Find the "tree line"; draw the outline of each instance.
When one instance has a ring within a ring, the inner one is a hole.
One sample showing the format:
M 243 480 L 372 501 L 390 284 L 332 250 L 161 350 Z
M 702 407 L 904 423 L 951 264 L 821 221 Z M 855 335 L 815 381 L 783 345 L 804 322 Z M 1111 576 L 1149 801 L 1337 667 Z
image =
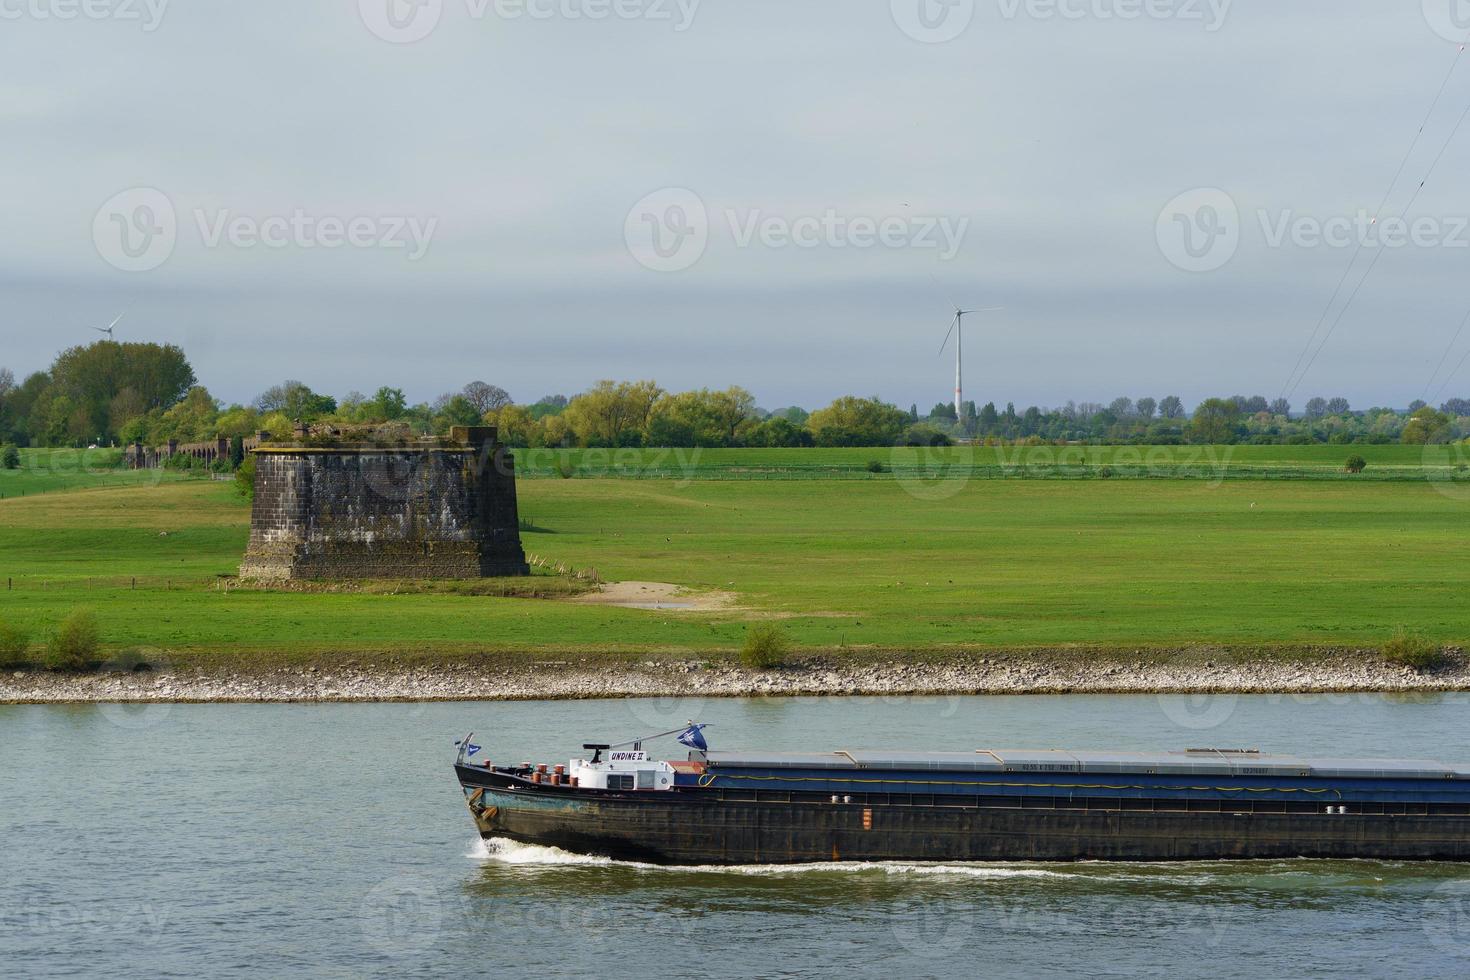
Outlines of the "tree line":
M 410 404 L 402 389 L 384 385 L 368 396 L 355 391 L 337 399 L 292 379 L 270 387 L 248 404 L 223 404 L 198 382 L 182 350 L 175 346 L 103 341 L 64 351 L 50 368 L 17 383 L 12 372 L 0 367 L 0 443 L 41 446 L 190 443 L 222 438 L 243 439 L 262 431 L 285 441 L 299 422 L 356 425 L 398 423 L 421 435 L 443 434 L 453 425 L 492 424 L 509 445 L 537 447 L 756 447 L 944 445 L 963 440 L 1028 443 L 1065 442 L 1161 444 L 1182 443 L 1354 443 L 1425 442 L 1470 434 L 1470 399 L 1451 399 L 1436 409 L 1416 401 L 1407 412 L 1383 407 L 1354 412 L 1345 398 L 1313 398 L 1297 413 L 1286 400 L 1242 395 L 1207 399 L 1190 412 L 1178 396 L 1118 398 L 1108 404 L 1068 402 L 1059 408 L 1027 407 L 939 403 L 922 416 L 916 404 L 906 411 L 877 397 L 844 396 L 813 412 L 796 406 L 767 411 L 742 387 L 671 392 L 652 381 L 601 381 L 575 396 L 549 395 L 531 403 L 517 402 L 503 387 L 477 380 L 430 402 Z

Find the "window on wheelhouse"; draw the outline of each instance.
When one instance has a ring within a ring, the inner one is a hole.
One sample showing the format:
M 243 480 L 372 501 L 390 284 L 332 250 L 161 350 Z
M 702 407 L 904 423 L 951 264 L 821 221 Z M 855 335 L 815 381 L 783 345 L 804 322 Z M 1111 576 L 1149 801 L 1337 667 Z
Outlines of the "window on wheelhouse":
M 611 773 L 607 775 L 607 788 L 611 790 L 616 789 L 634 789 L 634 778 L 632 774 L 619 774 Z
M 637 773 L 637 788 L 641 790 L 650 790 L 655 788 L 655 770 L 639 770 Z

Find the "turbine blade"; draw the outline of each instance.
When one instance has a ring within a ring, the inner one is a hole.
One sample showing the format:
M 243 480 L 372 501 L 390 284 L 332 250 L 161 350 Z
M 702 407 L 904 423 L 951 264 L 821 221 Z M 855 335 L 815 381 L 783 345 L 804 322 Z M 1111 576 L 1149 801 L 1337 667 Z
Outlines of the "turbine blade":
M 931 272 L 930 278 L 940 290 L 953 309 L 958 313 L 962 312 L 958 304 L 954 302 L 953 297 L 948 294 L 943 288 L 935 275 Z
M 953 334 L 956 326 L 960 318 L 960 314 L 957 312 L 955 317 L 952 319 L 949 331 L 946 336 L 938 352 L 937 356 L 942 356 L 947 347 L 948 341 Z
M 108 326 L 108 330 L 113 329 L 123 318 L 126 314 L 119 314 Z

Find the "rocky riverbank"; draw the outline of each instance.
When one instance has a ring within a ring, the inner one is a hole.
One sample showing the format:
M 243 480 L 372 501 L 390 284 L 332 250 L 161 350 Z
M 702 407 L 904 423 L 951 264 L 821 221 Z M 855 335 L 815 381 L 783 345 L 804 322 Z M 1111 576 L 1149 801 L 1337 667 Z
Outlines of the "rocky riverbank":
M 1448 666 L 1428 673 L 1386 663 L 1364 652 L 1304 661 L 1214 661 L 1195 657 L 1150 662 L 1000 658 L 934 663 L 813 661 L 766 672 L 698 661 L 655 661 L 610 665 L 550 661 L 514 667 L 443 666 L 399 668 L 349 664 L 333 667 L 308 667 L 249 673 L 195 671 L 190 669 L 105 671 L 85 675 L 16 670 L 0 673 L 0 703 L 177 702 L 304 702 L 571 699 L 639 697 L 708 698 L 744 696 L 1120 693 L 1273 693 L 1470 691 L 1470 664 L 1457 655 Z

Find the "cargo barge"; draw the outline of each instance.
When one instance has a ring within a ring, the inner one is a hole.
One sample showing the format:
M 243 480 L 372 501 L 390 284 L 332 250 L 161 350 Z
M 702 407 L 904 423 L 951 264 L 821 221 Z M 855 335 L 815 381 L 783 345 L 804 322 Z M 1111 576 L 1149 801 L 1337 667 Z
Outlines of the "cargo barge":
M 691 751 L 680 761 L 655 760 L 636 743 L 585 746 L 593 755 L 556 766 L 476 762 L 467 737 L 454 769 L 481 837 L 552 846 L 573 852 L 662 864 L 753 864 L 840 861 L 1153 861 L 1292 858 L 1350 858 L 1459 861 L 1470 859 L 1470 771 L 1427 761 L 1380 759 L 1305 759 L 1250 750 L 1197 749 L 1152 753 L 1119 753 L 985 749 L 968 752 L 849 751 L 794 753 Z

